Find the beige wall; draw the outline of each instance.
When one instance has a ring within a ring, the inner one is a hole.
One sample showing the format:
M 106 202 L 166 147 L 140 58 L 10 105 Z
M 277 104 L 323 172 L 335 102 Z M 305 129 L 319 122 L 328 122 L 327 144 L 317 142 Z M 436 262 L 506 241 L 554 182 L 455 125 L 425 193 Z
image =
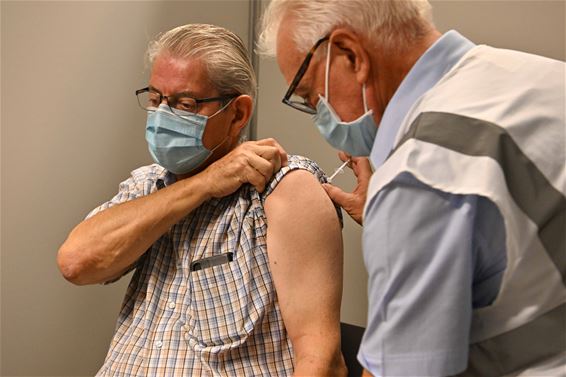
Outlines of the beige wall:
M 1 187 L 1 323 L 0 376 L 77 376 L 94 374 L 105 355 L 128 279 L 111 286 L 74 287 L 60 277 L 55 264 L 56 251 L 68 232 L 89 210 L 115 193 L 118 183 L 125 178 L 130 170 L 149 161 L 144 139 L 145 115 L 137 108 L 133 91 L 146 83 L 142 56 L 147 41 L 158 32 L 189 22 L 212 22 L 228 27 L 247 40 L 248 26 L 248 4 L 245 0 L 174 2 L 7 2 L 1 1 Z M 564 3 L 560 1 L 435 1 L 437 26 L 442 30 L 456 27 L 476 42 L 525 50 L 564 60 Z M 290 152 L 306 155 L 318 161 L 323 169 L 330 173 L 339 163 L 333 150 L 324 143 L 308 117 L 286 108 L 279 102 L 286 88 L 273 61 L 263 59 L 260 64 L 258 137 L 276 136 Z M 366 318 L 366 281 L 360 249 L 360 229 L 347 218 L 344 231 L 345 249 L 345 278 L 342 317 L 346 322 L 364 325 Z M 336 181 L 345 188 L 353 187 L 352 177 L 347 172 Z
M 55 266 L 56 251 L 72 227 L 82 219 L 89 210 L 114 195 L 120 182 L 128 176 L 129 171 L 150 161 L 144 139 L 145 113 L 138 108 L 134 92 L 147 84 L 143 55 L 147 42 L 159 32 L 190 22 L 216 23 L 232 29 L 247 41 L 248 21 L 248 1 L 149 2 L 145 1 L 1 2 L 1 128 L 1 253 L 1 376 L 71 376 L 94 375 L 107 350 L 128 278 L 112 286 L 75 287 L 63 280 Z

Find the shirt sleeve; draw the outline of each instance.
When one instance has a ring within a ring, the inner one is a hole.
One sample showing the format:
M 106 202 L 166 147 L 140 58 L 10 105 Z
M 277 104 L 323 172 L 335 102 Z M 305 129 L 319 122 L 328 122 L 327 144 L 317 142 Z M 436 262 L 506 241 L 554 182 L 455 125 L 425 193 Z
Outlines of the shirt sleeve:
M 467 365 L 469 336 L 472 308 L 473 257 L 472 242 L 478 196 L 451 195 L 431 188 L 421 183 L 408 174 L 402 174 L 377 194 L 368 205 L 364 222 L 363 242 L 364 258 L 368 274 L 368 291 L 369 297 L 368 324 L 358 355 L 359 362 L 375 376 L 446 376 L 461 372 Z
M 268 195 L 272 193 L 281 180 L 289 173 L 299 169 L 308 171 L 317 178 L 320 183 L 328 183 L 327 176 L 324 171 L 320 168 L 316 162 L 305 157 L 297 155 L 288 155 L 288 164 L 275 173 L 271 179 L 267 184 L 264 192 L 261 194 L 262 202 L 264 202 Z M 338 205 L 334 203 L 335 208 L 342 228 L 343 226 L 343 218 L 341 209 Z
M 156 181 L 164 175 L 164 169 L 154 164 L 155 165 L 145 166 L 132 171 L 130 177 L 119 184 L 118 193 L 111 199 L 92 210 L 85 218 L 89 218 L 104 210 L 121 203 L 135 199 L 149 194 L 153 192 L 157 189 L 155 185 Z

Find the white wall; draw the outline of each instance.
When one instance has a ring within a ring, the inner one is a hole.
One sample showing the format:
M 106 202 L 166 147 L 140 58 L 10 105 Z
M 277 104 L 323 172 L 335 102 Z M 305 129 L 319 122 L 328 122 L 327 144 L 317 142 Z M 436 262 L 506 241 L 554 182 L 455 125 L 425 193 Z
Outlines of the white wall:
M 144 139 L 145 114 L 138 109 L 133 92 L 146 84 L 147 76 L 143 66 L 143 54 L 147 41 L 157 33 L 189 22 L 211 22 L 230 28 L 247 41 L 248 33 L 248 0 L 208 1 L 37 2 L 1 1 L 1 100 L 0 104 L 1 210 L 1 310 L 0 376 L 70 376 L 93 375 L 105 355 L 128 279 L 111 286 L 75 287 L 61 279 L 55 263 L 56 252 L 68 232 L 92 208 L 111 197 L 131 169 L 149 162 Z M 564 1 L 432 1 L 436 8 L 436 21 L 440 29 L 457 28 L 476 42 L 525 50 L 564 60 Z M 323 142 L 309 118 L 280 104 L 286 87 L 273 61 L 261 60 L 258 137 L 276 136 L 290 152 L 304 154 L 318 161 L 322 168 L 330 173 L 339 163 L 333 150 Z M 348 219 L 344 230 L 345 250 L 345 277 L 342 320 L 364 326 L 366 318 L 366 279 L 361 257 L 359 228 Z M 354 184 L 348 172 L 337 180 L 346 189 Z

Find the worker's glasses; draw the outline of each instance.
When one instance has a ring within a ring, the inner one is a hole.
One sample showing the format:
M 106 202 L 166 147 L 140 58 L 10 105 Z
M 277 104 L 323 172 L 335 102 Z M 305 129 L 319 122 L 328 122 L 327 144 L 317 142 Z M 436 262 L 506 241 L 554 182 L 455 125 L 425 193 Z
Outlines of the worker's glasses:
M 197 99 L 186 95 L 185 93 L 181 93 L 165 96 L 150 87 L 146 87 L 135 92 L 140 107 L 149 112 L 155 112 L 165 98 L 165 100 L 172 113 L 181 116 L 186 115 L 186 112 L 197 113 L 199 110 L 200 104 L 211 102 L 221 102 L 223 106 L 230 100 L 238 96 L 238 94 L 234 94 L 223 96 Z
M 293 94 L 304 75 L 307 70 L 311 60 L 316 50 L 321 44 L 329 39 L 328 35 L 318 40 L 308 53 L 305 58 L 289 87 L 282 101 L 284 103 L 300 111 L 310 114 L 316 114 L 317 110 L 302 97 Z

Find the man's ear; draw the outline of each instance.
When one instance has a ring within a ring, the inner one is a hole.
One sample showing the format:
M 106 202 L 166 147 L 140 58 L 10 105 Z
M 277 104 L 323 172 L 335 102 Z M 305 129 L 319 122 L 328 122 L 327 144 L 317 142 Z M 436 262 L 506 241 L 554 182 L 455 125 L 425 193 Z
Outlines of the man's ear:
M 230 133 L 232 136 L 239 135 L 241 131 L 246 125 L 250 119 L 252 115 L 253 109 L 253 100 L 251 96 L 247 95 L 240 95 L 233 100 L 230 106 L 232 109 L 232 117 L 231 122 Z
M 355 75 L 357 81 L 361 84 L 366 83 L 368 79 L 370 67 L 370 57 L 366 50 L 366 45 L 367 41 L 358 34 L 348 28 L 337 28 L 330 35 L 330 43 L 337 47 L 337 54 L 344 54 L 348 60 Z

